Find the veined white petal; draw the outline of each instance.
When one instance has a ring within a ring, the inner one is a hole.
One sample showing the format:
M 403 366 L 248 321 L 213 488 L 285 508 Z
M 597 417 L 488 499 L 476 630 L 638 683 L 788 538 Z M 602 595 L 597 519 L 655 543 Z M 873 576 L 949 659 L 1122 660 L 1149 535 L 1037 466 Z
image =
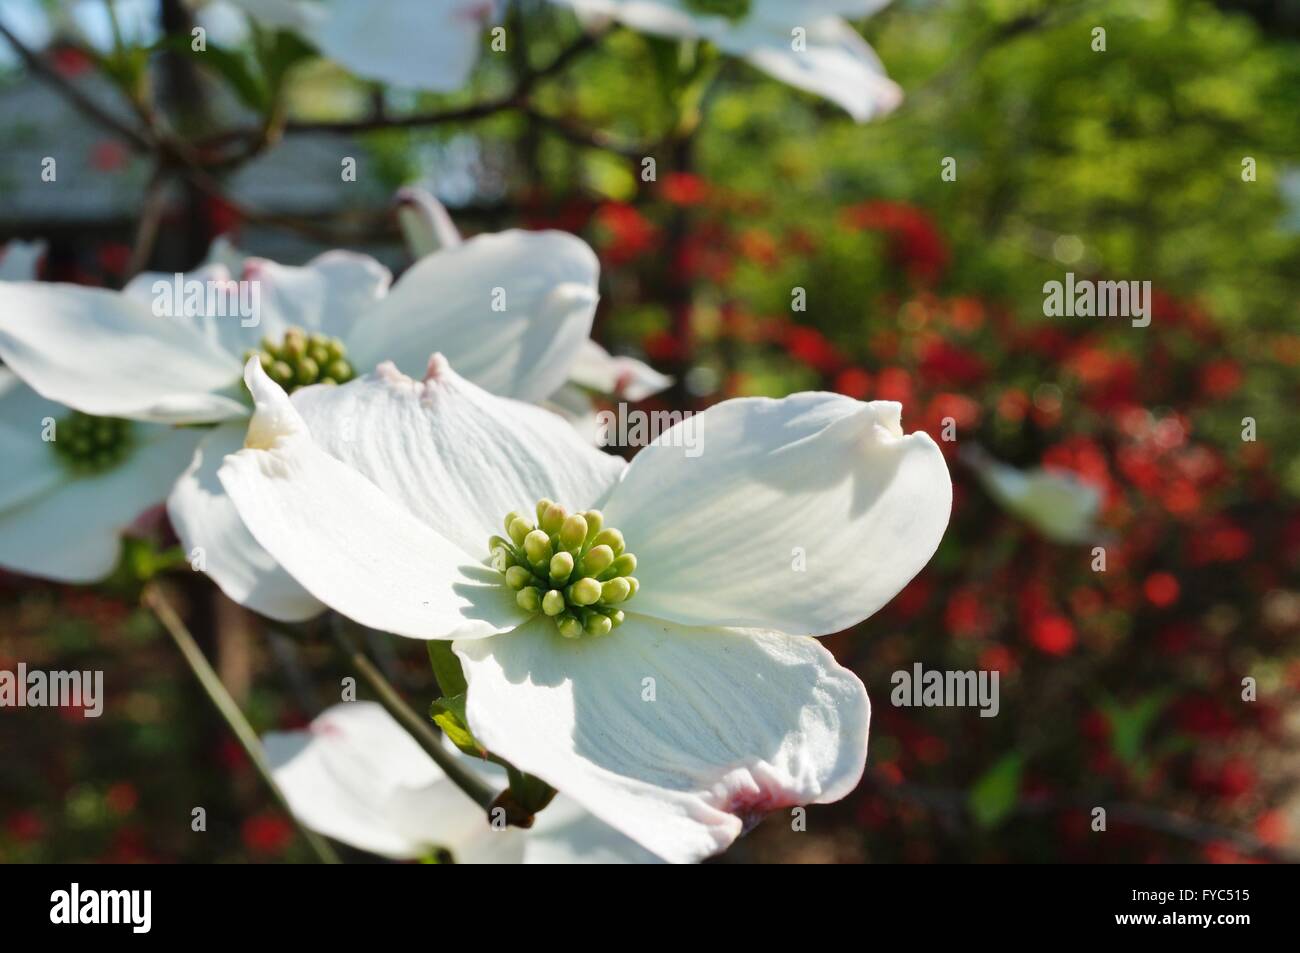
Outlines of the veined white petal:
M 289 398 L 252 358 L 246 370 L 246 380 L 257 404 L 243 450 L 226 458 L 217 475 L 254 539 L 310 593 L 343 615 L 379 630 L 421 639 L 482 637 L 513 629 L 523 617 L 508 587 L 500 585 L 500 575 L 465 553 L 402 507 L 365 477 L 316 446 Z
M 216 475 L 226 455 L 242 449 L 247 426 L 245 421 L 226 422 L 206 434 L 197 448 L 189 467 L 176 483 L 167 502 L 168 515 L 191 563 L 206 572 L 230 599 L 247 608 L 279 621 L 296 622 L 315 617 L 326 607 L 303 588 L 253 539 Z
M 402 372 L 416 377 L 424 371 L 428 355 L 436 350 L 444 354 L 462 376 L 493 393 L 538 402 L 565 382 L 582 342 L 588 337 L 597 301 L 598 262 L 592 250 L 580 239 L 562 232 L 511 231 L 482 235 L 422 258 L 400 277 L 388 297 L 359 321 L 346 341 L 353 367 L 367 368 L 391 359 Z
M 103 290 L 62 284 L 0 282 L 0 358 L 41 395 L 89 414 L 171 423 L 209 422 L 245 415 L 246 409 L 234 398 L 218 393 L 238 379 L 239 363 L 196 334 L 191 325 L 155 316 L 136 297 Z
M 384 297 L 392 280 L 390 271 L 368 255 L 336 250 L 321 254 L 303 266 L 283 265 L 267 259 L 243 255 L 229 243 L 218 239 L 209 251 L 210 263 L 192 272 L 180 274 L 142 273 L 128 283 L 122 292 L 150 308 L 159 300 L 171 320 L 192 326 L 195 334 L 230 356 L 230 360 L 241 364 L 246 351 L 259 347 L 263 337 L 278 343 L 291 326 L 339 338 L 345 337 L 354 323 Z
M 365 476 L 420 521 L 476 559 L 488 558 L 487 538 L 504 532 L 502 517 L 514 510 L 529 514 L 538 500 L 547 497 L 575 510 L 599 505 L 624 469 L 624 461 L 590 447 L 563 419 L 538 407 L 487 393 L 459 376 L 441 355 L 433 356 L 424 381 L 410 380 L 390 365 L 382 365 L 374 374 L 340 387 L 316 386 L 295 391 L 293 403 L 305 420 L 318 446 Z
M 569 376 L 571 382 L 594 391 L 630 401 L 640 401 L 671 386 L 673 379 L 637 359 L 624 356 L 615 357 L 595 341 L 589 339 L 582 344 Z
M 96 582 L 110 574 L 118 560 L 122 533 L 146 509 L 161 502 L 190 459 L 202 432 L 136 423 L 134 430 L 136 445 L 124 463 L 97 476 L 68 476 L 44 493 L 0 513 L 0 566 L 17 572 L 72 583 Z
M 322 253 L 303 266 L 287 266 L 262 258 L 245 258 L 241 279 L 257 283 L 260 290 L 262 323 L 255 333 L 278 339 L 292 326 L 334 337 L 346 338 L 357 320 L 375 307 L 387 294 L 392 276 L 388 269 L 370 256 L 338 250 Z
M 469 800 L 407 733 L 378 703 L 360 701 L 335 705 L 314 720 L 308 731 L 271 733 L 263 739 L 275 777 L 296 816 L 309 827 L 357 848 L 397 859 L 418 859 L 438 848 L 450 850 L 456 863 L 611 863 L 653 862 L 656 858 L 560 794 L 528 830 L 516 828 L 493 829 L 482 809 Z M 500 789 L 507 784 L 505 770 L 448 748 L 466 768 Z
M 489 750 L 565 792 L 594 815 L 669 862 L 696 862 L 728 846 L 746 826 L 774 810 L 841 799 L 858 784 L 865 762 L 870 705 L 863 684 L 815 640 L 766 631 L 686 627 L 630 613 L 621 627 L 606 637 L 564 640 L 548 619 L 538 619 L 505 636 L 453 643 L 469 683 L 467 715 L 472 731 Z
M 952 485 L 942 454 L 926 433 L 902 434 L 899 403 L 865 403 L 834 394 L 804 393 L 778 400 L 751 398 L 725 401 L 679 424 L 638 453 L 604 507 L 607 525 L 618 527 L 638 559 L 636 611 L 683 623 L 767 627 L 794 634 L 822 635 L 840 631 L 866 618 L 888 602 L 930 560 L 948 523 Z

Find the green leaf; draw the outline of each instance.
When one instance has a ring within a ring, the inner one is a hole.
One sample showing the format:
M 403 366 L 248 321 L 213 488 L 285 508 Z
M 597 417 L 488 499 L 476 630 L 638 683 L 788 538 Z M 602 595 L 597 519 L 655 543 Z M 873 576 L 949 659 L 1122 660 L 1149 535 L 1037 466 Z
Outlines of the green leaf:
M 969 793 L 968 808 L 979 826 L 986 829 L 994 828 L 1007 816 L 1017 803 L 1023 769 L 1023 757 L 1016 752 L 1003 757 L 978 780 Z
M 465 753 L 481 758 L 487 758 L 486 749 L 475 739 L 469 728 L 465 709 L 466 697 L 463 693 L 455 696 L 441 698 L 431 704 L 430 717 L 455 745 Z
M 1110 700 L 1103 702 L 1102 706 L 1111 729 L 1113 752 L 1126 764 L 1130 765 L 1138 761 L 1147 731 L 1171 698 L 1171 693 L 1164 688 L 1147 694 L 1131 705 L 1125 706 Z
M 188 53 L 199 63 L 211 69 L 227 82 L 235 94 L 243 104 L 260 113 L 266 112 L 270 98 L 268 86 L 249 58 L 242 53 L 209 44 L 205 51 L 194 51 L 188 42 L 175 46 L 178 50 Z
M 262 67 L 272 90 L 279 88 L 288 70 L 302 60 L 316 56 L 315 50 L 295 34 L 287 31 L 277 31 L 274 35 L 258 44 Z
M 429 659 L 440 691 L 444 696 L 463 696 L 467 691 L 467 684 L 460 661 L 451 648 L 451 642 L 447 640 L 429 640 L 427 643 Z

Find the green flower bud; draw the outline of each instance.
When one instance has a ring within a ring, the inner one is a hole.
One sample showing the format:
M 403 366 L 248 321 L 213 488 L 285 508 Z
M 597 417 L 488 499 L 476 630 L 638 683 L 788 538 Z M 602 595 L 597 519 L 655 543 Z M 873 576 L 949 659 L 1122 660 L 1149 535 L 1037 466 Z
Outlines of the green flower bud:
M 279 385 L 286 388 L 291 384 L 294 378 L 294 370 L 288 363 L 282 360 L 278 360 L 273 363 L 271 368 L 268 372 L 269 376 Z
M 559 531 L 559 541 L 562 548 L 571 553 L 577 553 L 585 542 L 588 532 L 588 525 L 586 519 L 580 514 L 572 514 L 565 519 Z
M 568 592 L 569 600 L 574 604 L 580 606 L 586 606 L 594 604 L 601 598 L 601 584 L 592 577 L 584 577 L 569 587 Z
M 556 585 L 562 585 L 567 582 L 574 570 L 575 565 L 573 556 L 567 552 L 559 552 L 552 557 L 548 569 L 548 574 L 551 582 Z
M 286 334 L 281 350 L 282 357 L 291 362 L 296 362 L 305 357 L 307 345 L 305 337 L 296 329 L 291 329 Z
M 595 536 L 592 541 L 593 546 L 605 545 L 612 549 L 615 556 L 622 554 L 625 548 L 625 543 L 621 532 L 613 527 L 604 529 Z
M 540 525 L 548 508 L 555 503 L 548 498 L 543 498 L 537 502 L 535 511 L 538 525 Z
M 531 530 L 524 539 L 522 544 L 530 562 L 535 566 L 547 566 L 553 554 L 549 536 L 542 530 Z
M 505 571 L 505 575 L 507 584 L 511 589 L 521 590 L 528 585 L 532 578 L 532 575 L 529 570 L 521 566 L 510 566 Z
M 617 577 L 602 584 L 601 591 L 601 602 L 608 604 L 620 603 L 628 598 L 631 588 L 626 578 Z
M 566 603 L 563 593 L 558 590 L 552 589 L 547 592 L 543 597 L 542 602 L 542 609 L 545 614 L 552 617 L 557 616 L 564 612 L 566 608 Z
M 596 612 L 592 612 L 587 616 L 584 628 L 587 633 L 594 636 L 600 636 L 609 634 L 613 627 L 611 619 L 606 615 Z
M 541 518 L 540 527 L 549 535 L 553 535 L 559 532 L 568 515 L 567 510 L 558 504 L 550 504 Z
M 576 616 L 569 612 L 556 617 L 556 625 L 558 630 L 563 637 L 571 639 L 577 638 L 582 634 L 583 626 Z
M 623 610 L 615 609 L 607 614 L 611 622 L 613 628 L 618 628 L 625 620 L 625 614 Z
M 517 604 L 527 612 L 536 613 L 541 609 L 542 599 L 542 594 L 540 589 L 534 586 L 529 586 L 518 591 L 516 598 Z
M 301 386 L 306 386 L 315 383 L 320 373 L 320 368 L 317 362 L 310 357 L 304 356 L 298 363 L 296 377 L 297 383 Z
M 639 582 L 636 577 L 630 576 L 625 577 L 629 585 L 630 589 L 629 593 L 627 597 L 629 599 L 635 596 L 639 589 Z
M 614 561 L 615 555 L 612 549 L 607 545 L 602 544 L 594 547 L 582 557 L 581 564 L 582 571 L 584 575 L 596 576 L 605 571 Z
M 588 533 L 585 541 L 589 542 L 600 532 L 603 525 L 603 514 L 598 510 L 592 510 L 584 511 L 583 515 L 588 527 Z
M 611 568 L 616 576 L 628 576 L 635 571 L 637 564 L 637 560 L 634 554 L 625 552 L 614 560 Z
M 507 525 L 507 533 L 516 545 L 522 546 L 525 538 L 534 528 L 531 523 L 521 517 L 516 516 L 513 522 Z

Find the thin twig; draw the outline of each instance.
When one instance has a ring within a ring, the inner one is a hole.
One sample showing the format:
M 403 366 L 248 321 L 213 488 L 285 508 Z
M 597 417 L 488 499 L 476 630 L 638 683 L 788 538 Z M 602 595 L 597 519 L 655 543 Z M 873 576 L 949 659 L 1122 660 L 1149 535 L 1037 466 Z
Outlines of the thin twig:
M 321 863 L 340 863 L 339 858 L 327 841 L 300 821 L 277 783 L 258 737 L 218 677 L 185 625 L 155 584 L 148 584 L 141 596 L 142 604 L 151 610 L 173 639 L 211 701 L 241 744 L 249 758 L 274 796 L 290 817 Z
M 43 59 L 23 44 L 4 24 L 0 22 L 0 33 L 11 45 L 30 71 L 62 94 L 75 108 L 92 121 L 126 140 L 135 151 L 146 153 L 154 151 L 156 144 L 150 141 L 147 135 L 119 120 L 55 70 Z
M 452 781 L 486 813 L 496 804 L 499 794 L 476 775 L 467 770 L 457 757 L 445 748 L 439 735 L 431 726 L 428 719 L 420 716 L 410 707 L 377 667 L 353 641 L 344 629 L 345 622 L 339 619 L 334 631 L 341 648 L 368 686 L 374 691 L 383 707 L 399 722 Z
M 166 209 L 167 177 L 164 168 L 160 165 L 155 168 L 147 185 L 133 242 L 125 277 L 129 280 L 145 269 L 153 253 L 159 233 L 162 219 Z

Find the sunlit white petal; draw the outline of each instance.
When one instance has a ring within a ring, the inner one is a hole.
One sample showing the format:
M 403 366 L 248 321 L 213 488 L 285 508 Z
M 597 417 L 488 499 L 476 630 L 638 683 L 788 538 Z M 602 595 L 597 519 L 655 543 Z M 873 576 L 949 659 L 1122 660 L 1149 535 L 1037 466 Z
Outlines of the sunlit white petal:
M 373 374 L 342 387 L 317 386 L 296 391 L 292 399 L 321 448 L 365 476 L 420 521 L 469 554 L 486 559 L 488 537 L 503 532 L 502 517 L 514 510 L 528 512 L 539 499 L 550 498 L 576 509 L 599 505 L 622 472 L 624 461 L 594 449 L 558 416 L 535 406 L 492 395 L 461 378 L 440 355 L 430 361 L 425 381 L 412 380 L 386 364 Z
M 619 527 L 639 561 L 636 611 L 689 624 L 760 626 L 794 634 L 824 635 L 852 626 L 881 608 L 930 560 L 948 523 L 952 484 L 942 454 L 926 433 L 903 434 L 898 403 L 866 403 L 833 394 L 803 393 L 780 400 L 753 398 L 726 401 L 686 420 L 638 453 L 604 508 L 608 524 Z
M 387 297 L 360 320 L 346 340 L 353 365 L 363 369 L 391 359 L 407 375 L 421 375 L 430 352 L 442 351 L 464 377 L 496 394 L 532 401 L 541 400 L 563 384 L 584 340 L 588 337 L 597 301 L 598 262 L 592 250 L 581 240 L 565 233 L 510 231 L 478 237 L 422 258 L 400 278 Z
M 174 423 L 214 421 L 244 415 L 245 409 L 233 396 L 217 393 L 238 380 L 239 364 L 184 323 L 154 316 L 137 298 L 105 290 L 60 284 L 0 282 L 0 358 L 41 395 L 90 414 Z
M 224 423 L 205 435 L 188 468 L 177 481 L 167 501 L 168 515 L 192 566 L 207 573 L 227 596 L 242 606 L 274 619 L 293 623 L 316 616 L 325 606 L 306 591 L 253 539 L 216 475 L 226 455 L 242 449 L 247 425 L 244 420 Z
M 217 475 L 254 538 L 311 594 L 344 615 L 373 628 L 416 638 L 474 638 L 509 630 L 519 623 L 521 613 L 508 589 L 499 585 L 500 576 L 417 519 L 362 475 L 317 447 L 286 394 L 265 375 L 256 360 L 250 360 L 245 377 L 257 403 L 244 450 L 226 457 Z
M 695 862 L 728 846 L 745 826 L 767 813 L 800 804 L 838 800 L 856 786 L 865 762 L 869 709 L 866 691 L 855 675 L 839 666 L 818 641 L 771 632 L 687 627 L 631 614 L 615 634 L 597 639 L 562 640 L 548 620 L 537 620 L 506 636 L 454 643 L 469 682 L 467 717 L 476 737 L 495 753 L 556 786 L 608 824 L 668 861 Z

